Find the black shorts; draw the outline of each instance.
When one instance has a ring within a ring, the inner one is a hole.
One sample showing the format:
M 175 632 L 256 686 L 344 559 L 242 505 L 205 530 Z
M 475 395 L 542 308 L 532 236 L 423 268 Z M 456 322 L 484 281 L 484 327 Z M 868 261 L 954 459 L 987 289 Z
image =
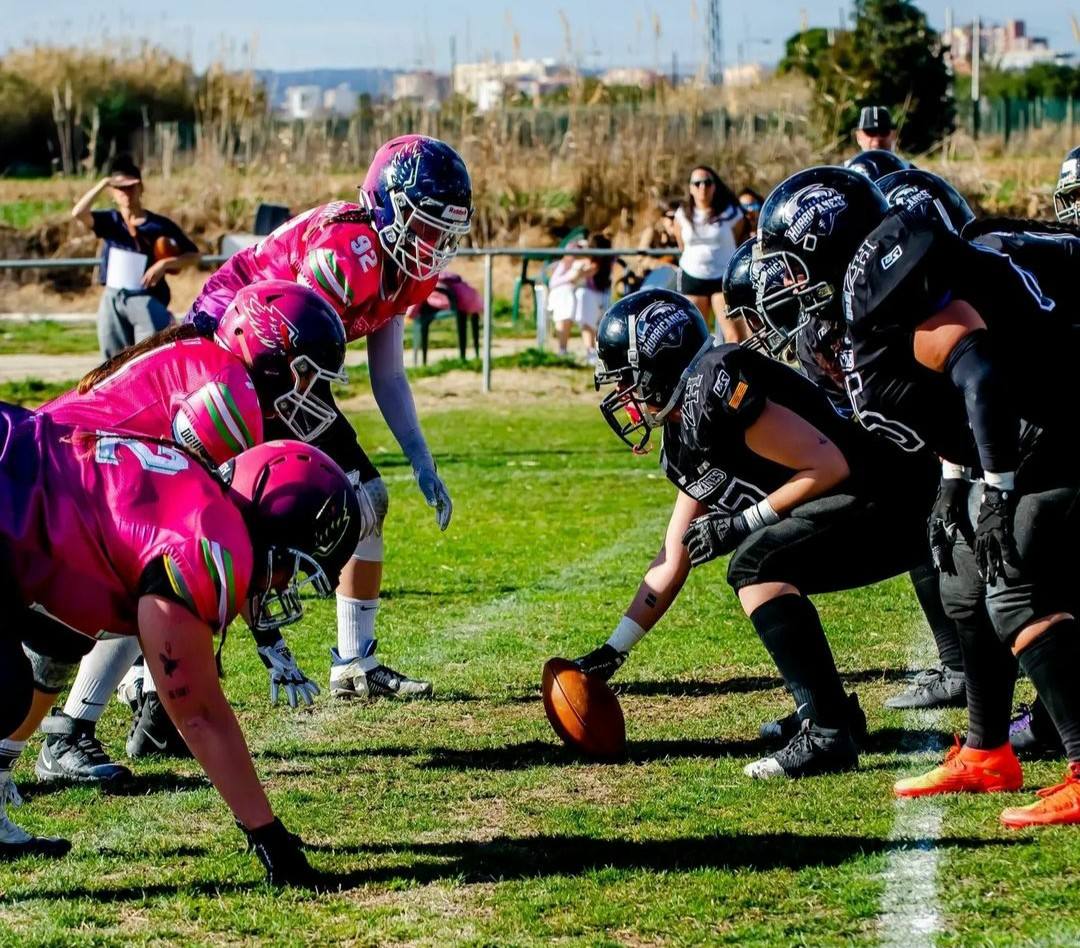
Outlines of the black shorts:
M 360 483 L 366 483 L 379 477 L 379 472 L 359 443 L 355 428 L 338 409 L 335 420 L 331 424 L 313 443 L 332 458 L 347 474 L 356 474 Z M 290 438 L 294 436 L 286 432 L 282 433 L 283 425 L 270 423 L 267 433 L 267 439 L 276 438 Z
M 710 297 L 713 293 L 723 293 L 723 277 L 704 279 L 695 277 L 687 273 L 680 268 L 677 277 L 677 291 L 688 296 Z
M 869 498 L 843 493 L 830 494 L 794 508 L 786 518 L 747 537 L 735 550 L 728 564 L 727 580 L 735 590 L 765 582 L 787 582 L 806 595 L 860 588 L 899 575 L 927 561 L 926 518 L 933 500 L 928 484 L 910 485 L 908 492 Z

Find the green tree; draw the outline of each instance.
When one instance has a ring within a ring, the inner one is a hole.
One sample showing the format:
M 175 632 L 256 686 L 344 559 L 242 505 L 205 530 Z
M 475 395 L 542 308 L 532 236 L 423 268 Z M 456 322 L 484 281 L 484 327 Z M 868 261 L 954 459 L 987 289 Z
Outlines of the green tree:
M 813 80 L 816 95 L 812 119 L 823 141 L 844 142 L 856 125 L 860 107 L 869 103 L 888 106 L 901 127 L 901 143 L 908 151 L 923 152 L 953 130 L 954 108 L 940 42 L 923 13 L 909 0 L 854 0 L 854 28 L 843 31 L 810 30 L 789 39 L 782 68 L 799 70 Z

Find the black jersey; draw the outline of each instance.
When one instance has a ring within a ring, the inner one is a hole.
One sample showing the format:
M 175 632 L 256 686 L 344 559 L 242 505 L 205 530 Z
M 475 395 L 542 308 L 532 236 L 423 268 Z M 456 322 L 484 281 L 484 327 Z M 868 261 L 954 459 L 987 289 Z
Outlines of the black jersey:
M 1013 231 L 1001 230 L 980 234 L 972 242 L 1006 255 L 1021 268 L 1033 275 L 1044 293 L 1055 301 L 1063 310 L 1062 314 L 1074 324 L 1080 324 L 1080 235 L 1033 230 Z
M 712 508 L 732 513 L 758 502 L 789 480 L 797 471 L 760 456 L 747 447 L 744 433 L 759 417 L 767 401 L 781 405 L 804 419 L 839 447 L 852 471 L 844 489 L 855 493 L 862 485 L 877 487 L 895 482 L 900 454 L 835 413 L 823 391 L 793 369 L 760 353 L 730 343 L 713 349 L 702 358 L 687 382 L 678 420 L 665 424 L 661 466 L 667 476 L 681 491 Z
M 812 317 L 796 338 L 795 351 L 801 372 L 825 393 L 835 411 L 842 417 L 850 419 L 853 413 L 845 387 L 840 361 L 844 340 L 843 327 L 838 327 L 836 323 Z
M 953 463 L 976 466 L 978 460 L 963 398 L 946 375 L 922 367 L 914 358 L 914 334 L 917 327 L 953 300 L 964 300 L 977 311 L 985 323 L 1000 354 L 995 361 L 1001 366 L 1017 415 L 1029 423 L 1045 427 L 1070 423 L 1075 402 L 1074 331 L 1054 300 L 1045 294 L 1034 276 L 1005 255 L 967 241 L 928 220 L 915 218 L 897 208 L 867 237 L 851 262 L 844 280 L 843 303 L 848 332 L 842 362 L 852 407 L 862 424 L 912 452 L 926 447 Z

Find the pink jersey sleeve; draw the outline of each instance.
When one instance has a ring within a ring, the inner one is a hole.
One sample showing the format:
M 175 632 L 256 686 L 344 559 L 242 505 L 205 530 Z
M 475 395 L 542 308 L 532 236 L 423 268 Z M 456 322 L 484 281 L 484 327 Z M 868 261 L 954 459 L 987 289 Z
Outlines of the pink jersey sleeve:
M 172 436 L 176 442 L 217 466 L 264 440 L 262 411 L 252 382 L 243 366 L 237 362 L 216 378 L 208 381 L 176 402 L 172 423 Z

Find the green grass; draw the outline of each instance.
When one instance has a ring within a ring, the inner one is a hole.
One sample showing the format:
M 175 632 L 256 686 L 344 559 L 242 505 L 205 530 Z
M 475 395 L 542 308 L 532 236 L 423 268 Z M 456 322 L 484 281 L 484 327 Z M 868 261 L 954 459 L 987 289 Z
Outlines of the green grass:
M 535 408 L 494 402 L 427 414 L 425 426 L 456 504 L 453 524 L 440 535 L 382 421 L 365 413 L 357 427 L 388 482 L 392 498 L 380 640 L 387 662 L 436 681 L 437 699 L 420 704 L 343 704 L 322 696 L 310 712 L 268 707 L 264 671 L 241 628 L 234 629 L 225 650 L 226 680 L 277 810 L 313 847 L 311 862 L 340 879 L 341 892 L 270 891 L 221 803 L 190 762 L 138 764 L 139 789 L 131 796 L 106 796 L 92 789 L 36 790 L 28 754 L 18 771 L 29 803 L 14 814 L 25 827 L 73 837 L 73 853 L 56 864 L 31 860 L 0 867 L 0 944 L 296 943 L 431 944 L 875 943 L 880 937 L 877 919 L 889 858 L 907 844 L 889 840 L 896 809 L 889 786 L 937 756 L 906 748 L 947 742 L 962 713 L 922 722 L 881 707 L 902 676 L 914 639 L 926 639 L 907 580 L 818 599 L 840 665 L 868 711 L 873 741 L 858 773 L 787 784 L 752 785 L 740 771 L 762 751 L 757 725 L 790 707 L 768 659 L 736 605 L 719 563 L 694 572 L 670 616 L 640 645 L 617 679 L 628 724 L 629 760 L 616 766 L 580 762 L 560 746 L 546 724 L 537 691 L 541 665 L 551 654 L 575 655 L 601 642 L 613 626 L 659 542 L 673 494 L 651 459 L 635 459 L 611 437 L 594 407 L 537 403 Z M 1041 834 L 1008 834 L 995 824 L 1001 806 L 1031 798 L 1030 793 L 944 802 L 938 883 L 945 944 L 1074 943 L 1080 938 L 1080 837 L 1065 828 Z M 332 604 L 310 602 L 306 619 L 288 635 L 302 665 L 325 685 L 333 633 Z M 100 728 L 113 752 L 122 750 L 125 714 L 114 704 Z M 1056 781 L 1062 767 L 1047 763 L 1027 768 L 1029 788 Z
M 54 200 L 41 200 L 26 199 L 12 202 L 0 203 L 0 224 L 17 229 L 25 229 L 36 225 L 45 219 L 63 211 L 70 209 L 70 202 Z
M 50 320 L 0 323 L 0 356 L 19 353 L 37 353 L 45 355 L 85 353 L 99 351 L 95 323 L 91 320 L 83 322 L 61 323 Z

